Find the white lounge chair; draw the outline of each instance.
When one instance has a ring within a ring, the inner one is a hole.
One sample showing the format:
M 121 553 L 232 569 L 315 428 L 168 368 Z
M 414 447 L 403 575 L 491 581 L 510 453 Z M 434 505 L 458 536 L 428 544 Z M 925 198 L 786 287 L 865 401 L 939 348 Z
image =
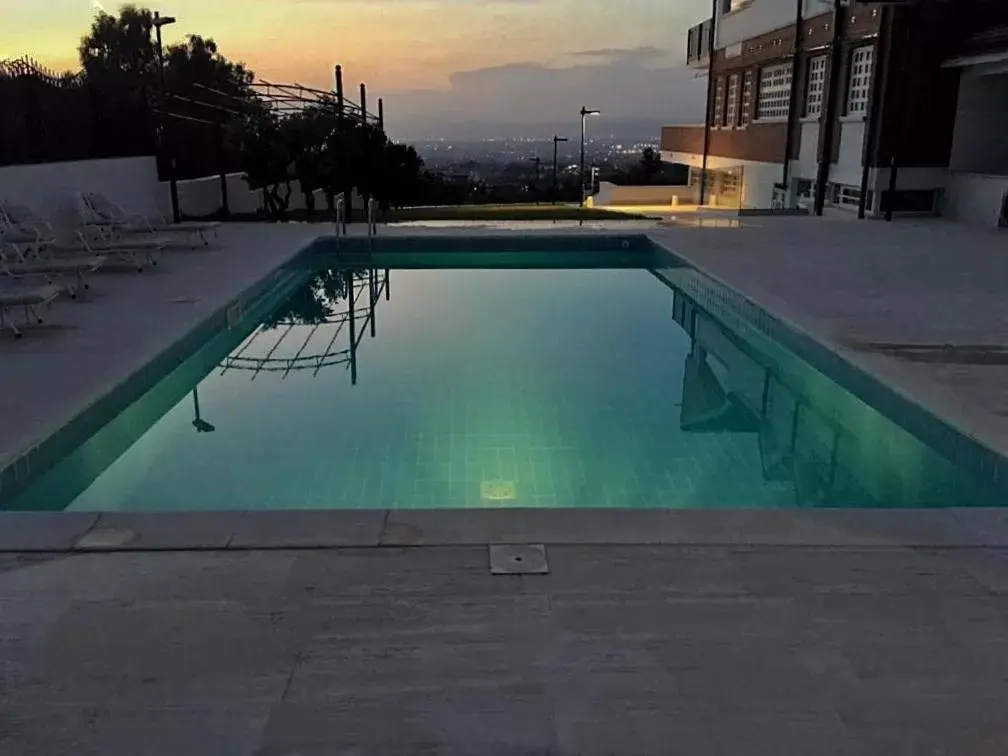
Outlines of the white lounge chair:
M 102 255 L 83 254 L 52 257 L 37 255 L 27 258 L 21 257 L 16 245 L 9 245 L 4 249 L 2 232 L 0 232 L 0 277 L 11 277 L 15 278 L 28 275 L 43 275 L 50 284 L 60 281 L 70 297 L 76 299 L 81 291 L 89 289 L 88 276 L 98 271 L 105 263 L 107 258 Z
M 135 234 L 176 234 L 196 238 L 205 246 L 209 246 L 209 234 L 217 240 L 217 229 L 221 226 L 219 222 L 189 221 L 177 223 L 170 223 L 164 218 L 151 219 L 144 216 L 130 214 L 98 192 L 79 192 L 78 199 L 81 217 L 84 223 L 107 229 L 113 234 L 124 236 Z
M 9 279 L 0 279 L 0 333 L 6 328 L 10 329 L 16 338 L 20 338 L 23 334 L 13 320 L 12 313 L 14 309 L 23 309 L 26 324 L 33 322 L 40 324 L 44 321 L 39 314 L 37 308 L 49 304 L 58 297 L 61 292 L 60 286 L 50 283 L 43 283 L 31 284 L 25 280 Z
M 109 239 L 92 229 L 76 225 L 75 218 L 59 218 L 64 222 L 54 225 L 25 206 L 0 200 L 0 228 L 3 232 L 3 238 L 0 242 L 8 249 L 12 249 L 22 261 L 31 261 L 39 259 L 54 259 L 110 257 L 126 262 L 141 271 L 149 264 L 156 265 L 155 253 L 161 253 L 169 241 L 158 237 L 150 237 L 139 239 Z

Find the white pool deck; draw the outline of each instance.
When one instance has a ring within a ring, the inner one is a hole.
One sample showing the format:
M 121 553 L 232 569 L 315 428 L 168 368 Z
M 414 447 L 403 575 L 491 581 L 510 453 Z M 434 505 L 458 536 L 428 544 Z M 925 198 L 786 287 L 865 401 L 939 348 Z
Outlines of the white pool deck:
M 0 514 L 0 755 L 32 754 L 311 756 L 431 753 L 577 756 L 693 754 L 1000 754 L 1008 725 L 1008 510 L 728 511 L 485 510 L 416 512 Z M 523 232 L 593 233 L 605 227 L 647 232 L 699 266 L 893 382 L 941 415 L 1002 450 L 1007 447 L 1005 368 L 904 363 L 862 348 L 868 342 L 1008 345 L 1008 236 L 932 221 L 885 223 L 792 218 L 748 220 L 742 228 L 660 228 L 653 223 L 503 224 Z M 238 224 L 224 228 L 221 249 L 172 254 L 157 272 L 98 275 L 89 301 L 56 303 L 46 328 L 0 339 L 0 461 L 40 440 L 318 235 L 323 228 Z M 487 545 L 545 544 L 549 573 L 491 576 Z M 447 232 L 412 228 L 379 228 L 379 234 Z M 458 233 L 499 232 L 499 223 Z

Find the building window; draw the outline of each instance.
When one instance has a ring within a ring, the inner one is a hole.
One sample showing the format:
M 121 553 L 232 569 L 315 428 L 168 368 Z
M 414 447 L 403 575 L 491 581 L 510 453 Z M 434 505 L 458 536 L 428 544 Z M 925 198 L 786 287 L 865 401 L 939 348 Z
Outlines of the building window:
M 726 118 L 724 125 L 734 127 L 737 122 L 737 116 L 738 96 L 739 78 L 739 74 L 734 74 L 729 77 L 727 93 Z
M 852 52 L 848 81 L 847 106 L 846 112 L 850 115 L 862 115 L 867 112 L 871 82 L 873 55 L 874 50 L 872 46 L 864 46 L 856 49 Z
M 746 71 L 743 77 L 743 81 L 741 99 L 741 108 L 739 122 L 741 126 L 746 126 L 750 119 L 753 79 L 751 71 Z
M 819 117 L 822 112 L 824 98 L 827 56 L 823 55 L 815 57 L 809 60 L 805 106 L 805 117 Z
M 786 119 L 789 114 L 789 110 L 793 70 L 792 63 L 788 63 L 763 67 L 760 72 L 759 89 L 757 99 L 757 112 L 756 116 L 757 120 L 778 119 Z
M 741 178 L 738 171 L 733 170 L 728 170 L 720 174 L 721 181 L 720 190 L 721 195 L 733 197 L 737 196 L 741 188 Z
M 716 127 L 723 125 L 725 90 L 725 82 L 723 77 L 716 79 L 715 94 L 715 98 L 713 108 L 713 114 L 712 125 Z

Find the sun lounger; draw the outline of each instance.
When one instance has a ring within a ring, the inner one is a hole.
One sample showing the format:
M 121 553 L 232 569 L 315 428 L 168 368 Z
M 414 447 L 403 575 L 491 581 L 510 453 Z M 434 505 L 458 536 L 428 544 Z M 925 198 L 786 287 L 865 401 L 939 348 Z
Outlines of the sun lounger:
M 124 235 L 141 234 L 177 234 L 196 237 L 205 246 L 209 245 L 209 233 L 216 239 L 220 222 L 191 221 L 176 223 L 169 223 L 163 218 L 150 219 L 146 217 L 130 214 L 98 192 L 80 192 L 78 196 L 78 203 L 82 221 L 86 224 L 107 228 L 116 234 Z
M 106 256 L 88 254 L 57 256 L 50 257 L 38 254 L 25 259 L 16 253 L 16 246 L 10 247 L 11 251 L 5 252 L 2 243 L 2 236 L 0 236 L 0 274 L 15 277 L 30 275 L 44 275 L 49 283 L 55 283 L 54 278 L 63 281 L 63 285 L 71 298 L 77 298 L 80 292 L 90 288 L 86 277 L 98 271 L 106 262 Z
M 49 304 L 58 297 L 61 292 L 60 287 L 54 284 L 48 283 L 33 285 L 11 285 L 7 283 L 0 283 L 0 333 L 6 328 L 11 330 L 15 337 L 20 338 L 22 333 L 13 320 L 12 311 L 16 309 L 23 309 L 26 324 L 33 322 L 41 324 L 43 320 L 38 313 L 37 308 Z
M 155 253 L 160 254 L 170 242 L 162 237 L 149 236 L 142 238 L 118 239 L 105 238 L 100 232 L 68 223 L 53 225 L 25 206 L 7 202 L 0 202 L 0 244 L 12 250 L 23 262 L 40 258 L 53 259 L 106 257 L 124 261 L 141 270 L 149 264 L 156 265 Z

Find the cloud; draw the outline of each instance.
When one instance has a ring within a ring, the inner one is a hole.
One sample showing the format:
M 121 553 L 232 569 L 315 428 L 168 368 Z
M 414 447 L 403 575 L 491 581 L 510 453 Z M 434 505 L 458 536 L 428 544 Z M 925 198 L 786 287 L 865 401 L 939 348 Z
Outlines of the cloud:
M 510 126 L 520 124 L 559 127 L 569 122 L 572 129 L 577 120 L 576 113 L 582 105 L 602 110 L 603 116 L 596 128 L 619 122 L 690 123 L 702 120 L 706 80 L 682 66 L 644 64 L 662 51 L 650 48 L 587 50 L 575 56 L 588 62 L 565 66 L 526 62 L 456 72 L 450 76 L 450 86 L 444 90 L 390 92 L 384 97 L 390 132 L 420 136 L 434 135 L 443 124 L 468 124 L 481 129 L 506 131 Z M 608 61 L 596 64 L 596 58 Z
M 670 56 L 670 50 L 648 45 L 629 48 L 604 48 L 589 50 L 577 51 L 571 54 L 574 58 L 587 58 L 625 61 L 642 63 L 666 59 Z

